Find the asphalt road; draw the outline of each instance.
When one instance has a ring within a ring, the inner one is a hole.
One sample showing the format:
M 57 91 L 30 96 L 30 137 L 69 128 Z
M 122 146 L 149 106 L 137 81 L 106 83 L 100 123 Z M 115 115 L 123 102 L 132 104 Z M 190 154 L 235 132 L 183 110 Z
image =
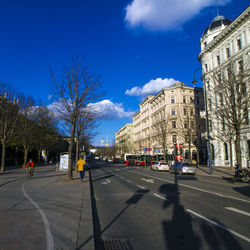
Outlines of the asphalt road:
M 143 250 L 176 249 L 234 249 L 250 249 L 250 185 L 238 182 L 234 184 L 225 179 L 200 176 L 179 176 L 165 172 L 158 172 L 139 167 L 125 167 L 121 165 L 96 161 L 92 167 L 91 174 L 92 208 L 93 212 L 96 250 L 103 249 L 109 245 L 123 245 L 125 249 Z

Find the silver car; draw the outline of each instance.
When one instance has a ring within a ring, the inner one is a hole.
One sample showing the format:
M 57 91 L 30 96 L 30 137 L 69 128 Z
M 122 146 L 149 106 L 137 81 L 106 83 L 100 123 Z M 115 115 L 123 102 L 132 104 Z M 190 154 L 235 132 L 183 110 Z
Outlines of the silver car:
M 171 167 L 170 165 L 169 171 L 170 173 L 185 174 L 195 174 L 196 172 L 196 168 L 194 164 L 179 162 L 175 162 Z
M 156 162 L 151 165 L 151 169 L 153 170 L 162 171 L 160 170 L 164 171 L 168 171 L 169 170 L 169 166 L 167 162 Z

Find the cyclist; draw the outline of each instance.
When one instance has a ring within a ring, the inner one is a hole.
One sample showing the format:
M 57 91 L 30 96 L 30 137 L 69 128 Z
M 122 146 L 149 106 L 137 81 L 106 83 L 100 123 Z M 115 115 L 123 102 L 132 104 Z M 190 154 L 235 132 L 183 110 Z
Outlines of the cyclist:
M 34 167 L 34 163 L 31 158 L 27 164 L 26 163 L 26 167 L 28 170 L 28 177 L 32 177 L 31 178 L 33 177 Z

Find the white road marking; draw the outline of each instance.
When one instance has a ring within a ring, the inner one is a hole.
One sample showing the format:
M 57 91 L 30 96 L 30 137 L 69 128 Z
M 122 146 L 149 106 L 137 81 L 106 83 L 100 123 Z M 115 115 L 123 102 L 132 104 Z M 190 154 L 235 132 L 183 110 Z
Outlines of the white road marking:
M 128 180 L 127 181 L 127 182 L 132 183 L 132 181 Z
M 235 212 L 248 216 L 250 216 L 250 213 L 244 211 L 233 207 L 225 207 L 225 209 Z
M 222 197 L 236 200 L 241 201 L 248 203 L 250 203 L 250 200 L 246 200 L 231 196 L 224 195 L 219 193 L 214 192 L 202 189 L 187 185 L 179 183 L 178 184 L 179 186 L 183 186 L 188 188 L 196 190 L 207 193 L 218 196 Z M 162 181 L 170 183 L 175 184 L 175 182 L 160 178 L 154 176 L 154 178 Z M 136 174 L 148 177 L 152 177 L 152 176 L 145 174 L 140 173 L 130 170 L 127 171 L 131 172 L 136 173 Z
M 143 186 L 137 185 L 136 186 L 141 189 L 145 189 L 147 187 Z
M 154 183 L 154 179 L 147 179 L 141 178 L 141 180 L 148 182 L 153 184 Z
M 228 232 L 248 242 L 250 242 L 250 238 L 248 238 L 244 236 L 243 235 L 236 232 L 220 224 L 218 224 L 218 223 L 207 218 L 191 210 L 187 209 L 188 212 L 202 219 L 203 219 L 208 222 L 222 229 L 223 229 Z
M 159 198 L 164 200 L 168 200 L 168 199 L 155 193 L 153 193 L 153 195 Z
M 108 179 L 107 179 L 104 181 L 100 183 L 106 185 L 111 183 L 112 182 Z
M 25 197 L 36 207 L 42 218 L 44 225 L 46 237 L 46 242 L 47 250 L 54 250 L 54 243 L 53 238 L 50 227 L 49 222 L 46 215 L 36 202 L 27 194 L 24 187 L 25 186 L 25 182 L 22 186 L 22 191 Z

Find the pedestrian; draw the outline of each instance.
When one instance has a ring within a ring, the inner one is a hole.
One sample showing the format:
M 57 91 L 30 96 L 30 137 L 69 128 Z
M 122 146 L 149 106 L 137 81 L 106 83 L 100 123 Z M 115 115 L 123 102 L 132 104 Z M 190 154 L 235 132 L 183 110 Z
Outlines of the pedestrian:
M 33 176 L 34 168 L 34 161 L 33 163 L 32 159 L 31 159 L 27 162 L 26 167 L 28 171 L 28 177 L 29 175 L 32 179 Z
M 83 158 L 82 160 L 82 156 L 81 156 L 77 163 L 77 169 L 80 174 L 81 183 L 82 181 L 83 183 L 83 179 L 85 175 L 85 168 L 86 162 Z

